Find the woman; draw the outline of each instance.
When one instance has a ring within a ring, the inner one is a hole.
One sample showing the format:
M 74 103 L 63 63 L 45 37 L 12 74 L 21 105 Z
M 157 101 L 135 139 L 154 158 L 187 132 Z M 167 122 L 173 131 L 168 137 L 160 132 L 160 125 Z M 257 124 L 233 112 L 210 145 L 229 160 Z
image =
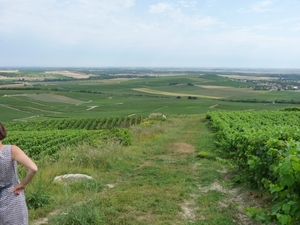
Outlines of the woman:
M 32 179 L 38 170 L 36 165 L 18 146 L 12 145 L 3 145 L 2 141 L 6 137 L 7 133 L 5 128 L 1 122 L 0 125 L 0 225 L 28 225 L 28 212 L 25 200 L 24 189 L 26 186 Z M 25 177 L 20 182 L 18 178 L 17 167 L 17 162 L 23 165 L 27 169 L 27 173 Z

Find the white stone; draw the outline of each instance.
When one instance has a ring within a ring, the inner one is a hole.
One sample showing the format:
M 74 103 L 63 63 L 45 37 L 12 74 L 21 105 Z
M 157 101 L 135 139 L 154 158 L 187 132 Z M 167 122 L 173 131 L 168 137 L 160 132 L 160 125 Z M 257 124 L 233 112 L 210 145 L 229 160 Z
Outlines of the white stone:
M 54 178 L 54 181 L 71 181 L 76 180 L 89 179 L 93 179 L 92 177 L 84 174 L 67 174 L 63 175 L 57 176 Z

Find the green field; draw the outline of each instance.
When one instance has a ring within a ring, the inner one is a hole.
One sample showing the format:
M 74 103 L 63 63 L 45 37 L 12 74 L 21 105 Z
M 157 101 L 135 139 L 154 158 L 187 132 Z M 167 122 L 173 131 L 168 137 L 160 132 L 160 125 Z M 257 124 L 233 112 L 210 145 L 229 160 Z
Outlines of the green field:
M 262 90 L 256 91 L 252 89 L 256 84 L 249 82 L 239 82 L 229 78 L 213 75 L 179 75 L 177 76 L 164 76 L 140 78 L 139 77 L 129 78 L 101 79 L 101 77 L 95 80 L 83 79 L 39 81 L 27 81 L 26 85 L 15 87 L 0 85 L 0 98 L 1 120 L 2 121 L 54 118 L 77 117 L 100 117 L 108 115 L 106 114 L 117 116 L 127 116 L 133 114 L 138 114 L 147 115 L 154 112 L 162 112 L 166 114 L 203 114 L 208 111 L 221 110 L 273 110 L 294 105 L 299 101 L 299 92 L 291 90 L 278 91 Z M 43 72 L 34 72 L 29 77 L 36 76 L 44 76 Z M 276 101 L 282 102 L 277 104 Z M 30 73 L 27 71 L 25 75 Z

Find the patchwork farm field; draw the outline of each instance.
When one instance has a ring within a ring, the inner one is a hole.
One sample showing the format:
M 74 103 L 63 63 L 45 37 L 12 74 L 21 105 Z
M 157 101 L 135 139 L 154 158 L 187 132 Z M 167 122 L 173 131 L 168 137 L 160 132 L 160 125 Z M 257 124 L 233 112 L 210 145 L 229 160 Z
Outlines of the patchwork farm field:
M 109 79 L 77 79 L 68 77 L 74 74 L 65 71 L 59 76 L 68 75 L 65 80 L 61 80 L 57 77 L 53 80 L 45 80 L 45 72 L 35 72 L 31 74 L 28 72 L 18 77 L 24 77 L 26 74 L 31 78 L 22 85 L 17 80 L 18 86 L 6 86 L 7 84 L 0 85 L 0 97 L 1 121 L 8 121 L 32 118 L 35 119 L 77 117 L 100 117 L 108 114 L 119 116 L 124 116 L 134 114 L 140 114 L 145 115 L 156 112 L 162 112 L 166 114 L 202 114 L 212 110 L 232 109 L 247 110 L 273 110 L 294 105 L 299 99 L 299 92 L 291 90 L 278 91 L 272 90 L 253 90 L 256 84 L 252 82 L 242 82 L 231 78 L 213 75 L 188 75 L 145 77 L 113 77 Z M 44 80 L 36 79 L 33 83 L 30 79 L 41 75 Z M 47 74 L 57 74 L 59 71 L 48 72 Z M 276 101 L 281 101 L 280 104 L 272 104 Z M 9 78 L 11 79 L 11 72 Z

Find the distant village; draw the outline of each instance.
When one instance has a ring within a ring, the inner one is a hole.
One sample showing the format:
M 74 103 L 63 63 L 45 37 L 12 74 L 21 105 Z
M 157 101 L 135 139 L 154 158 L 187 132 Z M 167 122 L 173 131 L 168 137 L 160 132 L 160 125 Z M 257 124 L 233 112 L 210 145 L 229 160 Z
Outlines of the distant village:
M 276 80 L 269 81 L 263 80 L 256 80 L 238 79 L 234 79 L 235 81 L 244 82 L 250 82 L 255 84 L 257 85 L 249 88 L 252 88 L 254 90 L 268 90 L 277 91 L 290 90 L 299 91 L 300 89 L 300 84 L 294 81 L 280 79 Z

